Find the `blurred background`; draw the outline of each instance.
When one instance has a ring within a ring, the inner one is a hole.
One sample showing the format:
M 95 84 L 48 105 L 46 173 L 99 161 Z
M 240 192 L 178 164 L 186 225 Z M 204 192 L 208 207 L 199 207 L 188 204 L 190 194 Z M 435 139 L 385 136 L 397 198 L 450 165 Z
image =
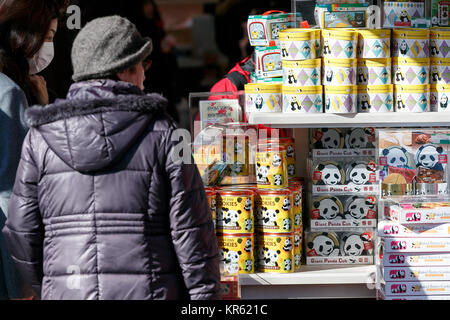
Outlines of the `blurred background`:
M 81 26 L 98 17 L 117 14 L 130 19 L 137 27 L 143 36 L 148 36 L 153 39 L 154 49 L 151 58 L 153 62 L 151 69 L 146 74 L 146 91 L 161 93 L 170 101 L 169 112 L 182 128 L 190 129 L 188 96 L 190 92 L 208 92 L 214 84 L 218 81 L 238 62 L 252 53 L 248 40 L 246 26 L 248 14 L 261 14 L 269 10 L 291 11 L 291 0 L 121 0 L 72 0 L 71 4 L 79 6 L 81 10 Z M 69 30 L 65 21 L 61 21 L 55 40 L 55 57 L 51 65 L 42 73 L 48 84 L 51 100 L 65 97 L 71 84 L 72 67 L 70 57 L 72 43 L 79 30 Z

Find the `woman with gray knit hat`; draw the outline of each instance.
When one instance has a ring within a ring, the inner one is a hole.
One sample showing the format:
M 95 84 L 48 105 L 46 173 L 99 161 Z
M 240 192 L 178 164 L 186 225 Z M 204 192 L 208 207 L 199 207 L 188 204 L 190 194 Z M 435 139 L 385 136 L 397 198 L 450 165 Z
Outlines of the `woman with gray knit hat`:
M 60 100 L 44 108 L 37 106 L 27 110 L 25 118 L 30 130 L 25 140 L 5 228 L 3 232 L 13 257 L 22 275 L 43 299 L 220 299 L 219 253 L 213 225 L 201 179 L 195 166 L 178 162 L 170 156 L 177 144 L 170 138 L 177 126 L 164 110 L 167 101 L 157 94 L 143 94 L 144 62 L 152 50 L 151 40 L 140 36 L 133 24 L 117 15 L 93 20 L 81 30 L 73 44 L 72 57 L 75 81 L 65 100 Z

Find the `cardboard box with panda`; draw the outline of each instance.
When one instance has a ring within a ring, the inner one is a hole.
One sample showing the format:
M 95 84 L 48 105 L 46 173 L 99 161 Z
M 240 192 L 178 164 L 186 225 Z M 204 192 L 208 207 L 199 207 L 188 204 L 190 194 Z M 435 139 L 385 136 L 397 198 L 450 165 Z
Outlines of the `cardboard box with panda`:
M 378 236 L 386 238 L 395 237 L 410 237 L 414 238 L 427 237 L 434 237 L 438 238 L 445 237 L 450 237 L 450 223 L 438 224 L 420 224 L 404 225 L 394 221 L 387 220 L 383 220 L 378 223 Z
M 387 267 L 380 269 L 382 270 L 383 278 L 385 282 L 422 281 L 450 281 L 450 268 L 447 266 L 438 266 L 434 267 Z

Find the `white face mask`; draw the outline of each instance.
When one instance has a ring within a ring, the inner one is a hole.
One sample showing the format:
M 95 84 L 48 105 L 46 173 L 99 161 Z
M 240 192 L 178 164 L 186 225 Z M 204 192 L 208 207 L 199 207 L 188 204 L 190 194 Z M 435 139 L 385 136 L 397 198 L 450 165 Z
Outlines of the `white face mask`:
M 34 75 L 42 71 L 47 67 L 49 66 L 54 57 L 54 46 L 53 42 L 44 42 L 43 46 L 41 48 L 32 58 L 28 59 L 30 71 L 29 72 L 30 75 Z

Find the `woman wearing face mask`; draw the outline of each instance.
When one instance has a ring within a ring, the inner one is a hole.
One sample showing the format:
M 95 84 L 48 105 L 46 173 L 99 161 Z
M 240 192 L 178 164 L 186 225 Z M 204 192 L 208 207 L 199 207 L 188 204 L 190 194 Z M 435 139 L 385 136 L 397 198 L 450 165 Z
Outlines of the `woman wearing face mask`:
M 53 54 L 53 39 L 57 26 L 57 19 L 65 8 L 67 0 L 0 0 L 0 229 L 4 225 L 7 214 L 8 202 L 11 194 L 17 168 L 19 162 L 22 143 L 27 131 L 23 118 L 24 111 L 30 104 L 48 104 L 48 95 L 45 80 L 37 74 L 50 64 Z M 24 293 L 16 275 L 11 259 L 6 249 L 3 237 L 0 233 L 0 299 L 22 297 Z

